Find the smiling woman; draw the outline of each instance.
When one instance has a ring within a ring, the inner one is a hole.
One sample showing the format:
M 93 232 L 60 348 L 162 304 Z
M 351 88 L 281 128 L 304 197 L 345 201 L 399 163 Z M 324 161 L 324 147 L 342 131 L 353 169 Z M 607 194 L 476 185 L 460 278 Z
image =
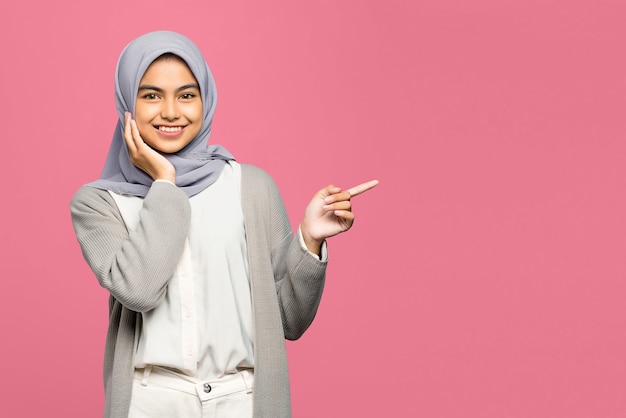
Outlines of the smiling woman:
M 135 118 L 139 132 L 146 143 L 156 150 L 166 153 L 174 153 L 180 151 L 196 137 L 202 126 L 202 103 L 198 83 L 188 67 L 183 60 L 172 54 L 165 54 L 155 60 L 146 71 L 140 82 L 135 108 Z
M 267 173 L 254 166 L 237 163 L 228 151 L 219 145 L 208 145 L 217 95 L 211 72 L 196 44 L 178 33 L 162 31 L 149 33 L 132 41 L 120 55 L 116 76 L 116 95 L 119 120 L 101 178 L 78 189 L 71 202 L 72 221 L 84 256 L 102 286 L 110 292 L 110 310 L 104 369 L 106 396 L 105 417 L 290 417 L 291 413 L 285 339 L 297 339 L 306 331 L 316 314 L 324 285 L 327 260 L 326 239 L 350 229 L 354 220 L 350 199 L 377 185 L 376 180 L 345 190 L 331 184 L 317 191 L 307 207 L 298 231 L 294 234 L 275 183 Z

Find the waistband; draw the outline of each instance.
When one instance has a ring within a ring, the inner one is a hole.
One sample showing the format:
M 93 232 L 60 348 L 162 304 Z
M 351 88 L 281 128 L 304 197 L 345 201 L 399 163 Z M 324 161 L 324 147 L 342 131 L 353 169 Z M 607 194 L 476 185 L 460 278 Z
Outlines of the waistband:
M 162 386 L 197 396 L 203 401 L 209 400 L 243 391 L 252 392 L 254 383 L 254 376 L 253 369 L 245 369 L 233 374 L 227 374 L 220 378 L 209 380 L 198 380 L 192 377 L 185 375 L 157 366 L 147 365 L 145 368 L 135 369 L 134 379 L 139 380 L 142 385 L 147 386 L 151 384 Z

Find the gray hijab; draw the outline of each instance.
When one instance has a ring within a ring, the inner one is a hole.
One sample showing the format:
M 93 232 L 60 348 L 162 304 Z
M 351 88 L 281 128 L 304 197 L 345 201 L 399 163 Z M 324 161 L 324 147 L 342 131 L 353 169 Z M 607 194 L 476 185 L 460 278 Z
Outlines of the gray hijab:
M 123 137 L 125 112 L 129 111 L 134 116 L 136 98 L 140 81 L 148 67 L 158 57 L 167 53 L 175 54 L 186 62 L 199 84 L 203 106 L 204 119 L 200 132 L 187 146 L 174 154 L 163 154 L 176 168 L 176 185 L 190 197 L 207 188 L 217 180 L 227 160 L 234 160 L 233 156 L 223 146 L 208 144 L 217 97 L 215 82 L 208 66 L 200 50 L 190 39 L 178 33 L 167 31 L 157 31 L 142 35 L 129 43 L 122 52 L 118 61 L 115 76 L 115 89 L 116 105 L 119 118 L 102 174 L 100 179 L 88 184 L 92 187 L 109 190 L 121 194 L 145 197 L 153 181 L 151 177 L 130 162 L 128 150 Z

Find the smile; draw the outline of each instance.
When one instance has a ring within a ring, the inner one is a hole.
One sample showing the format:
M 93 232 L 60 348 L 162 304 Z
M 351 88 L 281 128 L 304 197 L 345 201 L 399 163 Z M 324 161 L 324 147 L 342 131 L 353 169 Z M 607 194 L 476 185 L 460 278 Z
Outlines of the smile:
M 182 131 L 183 128 L 180 126 L 173 127 L 163 126 L 158 126 L 157 129 L 162 132 L 173 133 L 179 132 Z

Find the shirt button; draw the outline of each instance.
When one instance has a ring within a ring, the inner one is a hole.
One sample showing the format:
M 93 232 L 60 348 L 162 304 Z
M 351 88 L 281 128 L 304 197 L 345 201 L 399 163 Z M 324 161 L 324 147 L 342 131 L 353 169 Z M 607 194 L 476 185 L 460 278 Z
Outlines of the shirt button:
M 210 384 L 206 383 L 204 385 L 204 392 L 207 393 L 211 392 L 212 388 L 211 388 Z
M 190 356 L 193 354 L 192 350 L 191 349 L 187 351 L 187 355 Z

